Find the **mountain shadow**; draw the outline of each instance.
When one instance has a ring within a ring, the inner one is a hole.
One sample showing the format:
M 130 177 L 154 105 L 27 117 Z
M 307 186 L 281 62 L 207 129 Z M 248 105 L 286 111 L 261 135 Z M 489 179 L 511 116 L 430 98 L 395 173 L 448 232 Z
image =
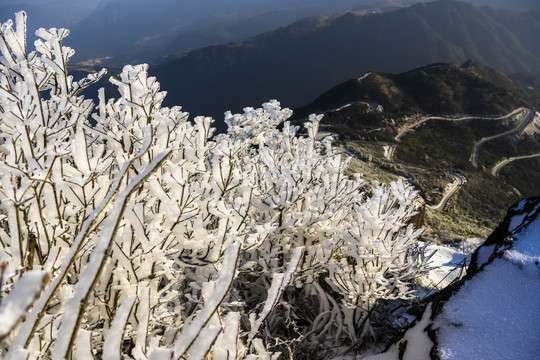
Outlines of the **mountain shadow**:
M 195 114 L 211 115 L 220 119 L 225 110 L 240 111 L 243 106 L 256 106 L 269 99 L 278 98 L 284 106 L 295 107 L 308 103 L 324 91 L 344 81 L 369 71 L 399 72 L 437 62 L 460 64 L 472 58 L 508 73 L 521 72 L 540 73 L 540 14 L 536 12 L 520 13 L 475 6 L 458 1 L 438 1 L 430 3 L 422 3 L 388 13 L 361 15 L 351 12 L 338 16 L 319 16 L 304 19 L 289 26 L 241 42 L 209 47 L 193 51 L 182 58 L 150 69 L 160 80 L 164 89 L 169 91 L 168 104 L 180 104 Z

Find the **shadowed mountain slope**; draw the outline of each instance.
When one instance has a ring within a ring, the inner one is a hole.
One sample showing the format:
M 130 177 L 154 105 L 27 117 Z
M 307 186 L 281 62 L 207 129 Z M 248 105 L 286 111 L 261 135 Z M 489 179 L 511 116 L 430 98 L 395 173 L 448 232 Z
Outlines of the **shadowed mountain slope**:
M 75 60 L 80 61 L 94 58 L 111 57 L 107 62 L 118 65 L 128 62 L 133 63 L 150 62 L 167 54 L 181 53 L 186 50 L 210 45 L 242 40 L 265 31 L 271 31 L 307 16 L 366 8 L 371 9 L 391 6 L 398 7 L 417 2 L 413 0 L 278 0 L 270 1 L 260 0 L 181 0 L 162 0 L 158 1 L 144 0 L 104 0 L 100 7 L 73 28 L 72 40 L 79 50 Z
M 209 47 L 194 51 L 182 58 L 150 69 L 157 75 L 165 89 L 170 91 L 169 103 L 180 103 L 196 114 L 208 114 L 219 117 L 226 110 L 239 111 L 243 106 L 256 105 L 271 98 L 277 98 L 286 106 L 293 107 L 308 103 L 322 92 L 341 82 L 369 71 L 399 72 L 436 62 L 462 63 L 468 59 L 473 58 L 508 73 L 522 71 L 540 73 L 540 43 L 534 40 L 540 38 L 540 13 L 519 13 L 478 7 L 457 1 L 437 1 L 425 3 L 387 13 L 364 15 L 350 13 L 335 17 L 311 17 L 273 32 L 264 34 L 243 42 Z

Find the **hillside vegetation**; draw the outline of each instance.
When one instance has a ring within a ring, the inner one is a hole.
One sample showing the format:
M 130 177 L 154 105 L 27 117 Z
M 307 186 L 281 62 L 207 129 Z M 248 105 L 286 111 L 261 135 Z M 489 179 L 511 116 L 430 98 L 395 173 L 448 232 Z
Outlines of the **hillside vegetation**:
M 495 177 L 491 171 L 499 162 L 509 158 L 540 153 L 540 116 L 532 110 L 514 110 L 523 106 L 530 107 L 535 98 L 534 91 L 512 80 L 496 70 L 468 60 L 462 67 L 448 64 L 434 64 L 399 74 L 370 73 L 343 83 L 321 95 L 311 104 L 296 110 L 296 121 L 300 124 L 305 113 L 316 112 L 325 114 L 322 125 L 325 131 L 337 133 L 341 146 L 359 158 L 365 164 L 358 167 L 367 173 L 376 173 L 379 179 L 400 177 L 411 179 L 427 203 L 425 221 L 428 231 L 423 237 L 445 242 L 459 241 L 464 237 L 485 237 L 501 220 L 507 207 L 524 196 L 534 196 L 540 192 L 540 157 L 519 159 L 504 165 Z M 466 182 L 450 200 L 444 211 L 436 211 L 429 207 L 440 203 L 448 183 L 453 181 L 448 172 L 456 172 L 465 176 Z M 478 148 L 478 166 L 471 161 L 475 147 L 482 139 L 512 131 L 517 128 L 515 133 L 487 141 Z M 520 131 L 519 126 L 524 120 L 531 122 Z M 393 157 L 387 158 L 390 150 Z

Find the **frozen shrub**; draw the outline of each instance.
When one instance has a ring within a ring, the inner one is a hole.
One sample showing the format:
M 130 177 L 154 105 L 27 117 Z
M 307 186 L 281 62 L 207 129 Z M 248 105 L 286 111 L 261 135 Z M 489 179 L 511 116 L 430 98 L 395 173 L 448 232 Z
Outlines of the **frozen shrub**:
M 63 359 L 75 354 L 77 358 L 138 359 L 190 358 L 195 359 L 277 358 L 287 346 L 292 353 L 299 341 L 341 344 L 361 342 L 369 326 L 368 316 L 380 299 L 412 298 L 411 281 L 424 271 L 425 262 L 415 242 L 420 232 L 407 223 L 414 213 L 411 203 L 417 194 L 401 181 L 387 186 L 371 186 L 358 177 L 344 176 L 349 160 L 332 147 L 331 139 L 315 140 L 321 116 L 312 115 L 306 124 L 307 136 L 298 136 L 298 128 L 285 121 L 292 113 L 272 100 L 259 109 L 246 108 L 243 114 L 226 114 L 227 133 L 215 135 L 211 117 L 196 117 L 192 123 L 180 107 L 161 107 L 165 95 L 155 78 L 147 76 L 147 65 L 126 66 L 118 78 L 109 79 L 120 91 L 120 99 L 107 99 L 101 89 L 97 105 L 79 95 L 83 89 L 105 76 L 105 69 L 76 82 L 68 73 L 66 65 L 74 51 L 60 43 L 69 33 L 64 29 L 39 30 L 34 52 L 27 52 L 24 12 L 16 15 L 16 28 L 8 21 L 0 29 L 0 258 L 1 263 L 0 354 L 5 359 Z

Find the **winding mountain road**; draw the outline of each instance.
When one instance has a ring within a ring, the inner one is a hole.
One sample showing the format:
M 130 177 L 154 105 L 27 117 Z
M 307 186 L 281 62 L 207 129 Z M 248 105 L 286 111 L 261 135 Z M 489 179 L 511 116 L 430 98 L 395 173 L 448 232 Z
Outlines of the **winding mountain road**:
M 508 164 L 514 161 L 523 159 L 527 159 L 531 158 L 540 157 L 540 153 L 536 153 L 536 154 L 525 155 L 512 157 L 504 159 L 500 161 L 491 169 L 491 173 L 492 175 L 497 177 L 498 176 L 501 169 Z
M 401 137 L 418 126 L 430 120 L 457 121 L 480 120 L 507 120 L 518 116 L 524 119 L 515 127 L 502 133 L 487 137 L 481 139 L 474 145 L 470 160 L 474 167 L 478 169 L 478 154 L 481 147 L 487 142 L 498 138 L 517 134 L 526 130 L 528 126 L 536 120 L 540 120 L 540 114 L 537 115 L 536 110 L 532 108 L 520 107 L 505 115 L 496 117 L 476 116 L 451 117 L 431 116 L 424 117 L 405 125 L 400 128 L 394 140 L 399 142 Z M 449 202 L 456 193 L 463 187 L 467 180 L 463 175 L 453 172 L 448 173 L 454 178 L 453 182 L 447 184 L 443 197 L 437 205 L 428 205 L 429 208 L 436 211 L 446 211 Z M 502 167 L 516 160 L 531 158 L 540 157 L 540 153 L 526 155 L 513 157 L 499 161 L 491 170 L 492 175 L 497 176 Z M 390 142 L 383 146 L 384 156 L 387 160 L 392 161 L 398 145 Z M 535 131 L 536 133 L 539 127 L 537 123 Z
M 516 134 L 523 131 L 529 124 L 535 120 L 536 113 L 534 109 L 530 108 L 519 108 L 523 110 L 524 117 L 523 121 L 517 126 L 514 128 L 502 133 L 488 137 L 482 138 L 474 145 L 470 160 L 472 164 L 475 168 L 478 168 L 478 154 L 481 147 L 487 142 L 498 138 Z
M 458 117 L 458 118 L 435 116 L 429 116 L 421 118 L 409 124 L 405 125 L 399 129 L 398 128 L 398 134 L 393 138 L 397 141 L 408 132 L 412 130 L 416 127 L 428 121 L 434 120 L 455 121 L 481 120 L 505 120 L 511 118 L 521 112 L 523 112 L 531 109 L 521 107 L 516 109 L 510 113 L 502 116 L 494 117 L 470 116 Z
M 478 154 L 481 147 L 485 142 L 492 140 L 496 138 L 511 135 L 523 131 L 535 118 L 535 110 L 530 108 L 520 107 L 505 115 L 496 117 L 482 116 L 468 116 L 456 117 L 430 116 L 424 117 L 403 126 L 399 129 L 397 134 L 394 139 L 395 141 L 399 142 L 401 137 L 402 137 L 408 132 L 428 121 L 432 120 L 455 121 L 482 120 L 494 120 L 492 121 L 506 120 L 519 115 L 523 116 L 524 120 L 515 128 L 503 133 L 481 139 L 474 145 L 470 160 L 474 167 L 478 168 Z M 388 144 L 383 146 L 384 154 L 388 160 L 393 161 L 393 157 L 397 147 L 397 144 Z
M 449 202 L 454 195 L 463 187 L 467 180 L 464 176 L 458 173 L 452 172 L 448 173 L 454 178 L 453 182 L 448 184 L 445 191 L 444 195 L 438 205 L 432 206 L 427 206 L 436 211 L 445 211 L 447 208 Z

